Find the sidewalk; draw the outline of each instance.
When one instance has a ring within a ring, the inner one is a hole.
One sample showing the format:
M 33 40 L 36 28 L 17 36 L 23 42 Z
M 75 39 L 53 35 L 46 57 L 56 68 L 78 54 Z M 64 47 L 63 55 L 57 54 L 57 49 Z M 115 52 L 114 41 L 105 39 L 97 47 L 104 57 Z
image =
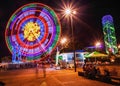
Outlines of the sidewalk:
M 74 70 L 64 70 L 66 69 L 62 70 L 47 70 L 46 74 L 46 78 L 43 77 L 43 75 L 42 71 L 39 71 L 39 74 L 37 78 L 34 76 L 36 76 L 33 71 L 35 70 L 33 69 L 34 70 L 26 71 L 22 70 L 14 71 L 11 73 L 10 72 L 6 72 L 7 74 L 1 77 L 0 76 L 0 81 L 4 82 L 5 84 L 5 86 L 103 86 L 101 85 L 106 86 L 113 86 L 113 85 L 97 81 L 84 78 L 85 77 L 78 76 L 78 72 L 74 72 Z M 16 73 L 12 73 L 14 72 Z

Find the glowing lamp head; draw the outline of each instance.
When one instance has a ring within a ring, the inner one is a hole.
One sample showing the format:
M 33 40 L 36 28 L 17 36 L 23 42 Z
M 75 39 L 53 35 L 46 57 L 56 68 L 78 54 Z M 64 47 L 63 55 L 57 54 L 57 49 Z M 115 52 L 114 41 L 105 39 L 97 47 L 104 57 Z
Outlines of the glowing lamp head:
M 71 10 L 72 9 L 69 8 L 65 9 L 65 13 L 66 15 L 70 15 L 71 14 Z
M 74 14 L 76 14 L 76 11 L 71 12 Z
M 64 38 L 61 40 L 61 44 L 64 44 L 67 40 L 68 39 Z
M 97 47 L 101 45 L 100 42 L 97 42 L 96 44 L 96 48 Z
M 118 45 L 119 50 L 120 49 L 120 45 Z

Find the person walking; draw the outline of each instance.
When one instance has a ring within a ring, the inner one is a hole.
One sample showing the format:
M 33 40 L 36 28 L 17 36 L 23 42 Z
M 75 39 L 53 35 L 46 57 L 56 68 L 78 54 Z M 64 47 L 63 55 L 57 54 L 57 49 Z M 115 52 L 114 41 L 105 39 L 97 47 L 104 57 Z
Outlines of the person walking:
M 42 63 L 43 75 L 45 79 L 46 76 L 46 67 L 44 62 L 42 62 Z
M 36 78 L 38 78 L 39 74 L 39 64 L 37 62 L 36 67 L 36 72 L 35 70 L 36 74 Z

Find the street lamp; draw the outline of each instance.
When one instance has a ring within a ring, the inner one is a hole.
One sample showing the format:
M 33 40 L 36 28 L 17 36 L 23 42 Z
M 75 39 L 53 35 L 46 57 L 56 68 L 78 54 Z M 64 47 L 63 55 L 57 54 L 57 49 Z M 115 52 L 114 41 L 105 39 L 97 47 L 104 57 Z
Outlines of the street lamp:
M 68 9 L 67 7 L 64 11 L 65 18 L 66 16 L 69 20 L 70 18 L 70 23 L 72 31 L 72 40 L 73 46 L 72 44 L 73 49 L 73 53 L 74 65 L 75 73 L 76 71 L 76 63 L 75 52 L 74 39 L 73 24 L 73 18 L 76 13 L 76 10 L 72 9 L 68 7 Z
M 120 43 L 118 46 L 118 52 L 120 55 Z
M 118 46 L 118 49 L 120 49 L 120 43 Z
M 96 50 L 101 47 L 101 43 L 100 42 L 96 42 L 95 44 Z
M 70 8 L 66 8 L 65 11 L 65 15 L 70 15 L 71 13 L 71 9 Z
M 65 38 L 61 38 L 60 42 L 61 46 L 61 50 L 65 47 L 67 47 L 65 46 L 69 43 L 67 43 L 68 39 L 64 37 Z
M 98 47 L 102 44 L 100 42 L 96 42 L 95 46 Z
M 65 11 L 65 15 L 67 16 L 71 16 L 69 15 L 74 16 L 72 15 L 76 14 L 76 11 L 71 9 L 72 8 L 66 8 Z
M 62 38 L 60 42 L 62 43 L 60 44 L 64 44 L 67 40 L 67 38 Z

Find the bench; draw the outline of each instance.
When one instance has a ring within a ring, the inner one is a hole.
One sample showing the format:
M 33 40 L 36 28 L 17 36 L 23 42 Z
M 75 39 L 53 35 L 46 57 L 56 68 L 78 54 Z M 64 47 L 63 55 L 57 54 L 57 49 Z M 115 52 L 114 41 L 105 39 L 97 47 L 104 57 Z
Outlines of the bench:
M 120 76 L 110 76 L 111 80 L 115 82 L 120 83 Z
M 78 76 L 84 76 L 84 72 L 78 71 Z
M 119 84 L 120 82 L 120 77 L 118 76 L 109 76 L 107 77 L 103 75 L 99 75 L 99 76 L 96 75 L 94 79 L 95 80 L 96 80 L 108 83 L 113 83 L 114 82 Z M 85 74 L 85 72 L 78 71 L 78 76 L 82 76 L 87 77 Z

